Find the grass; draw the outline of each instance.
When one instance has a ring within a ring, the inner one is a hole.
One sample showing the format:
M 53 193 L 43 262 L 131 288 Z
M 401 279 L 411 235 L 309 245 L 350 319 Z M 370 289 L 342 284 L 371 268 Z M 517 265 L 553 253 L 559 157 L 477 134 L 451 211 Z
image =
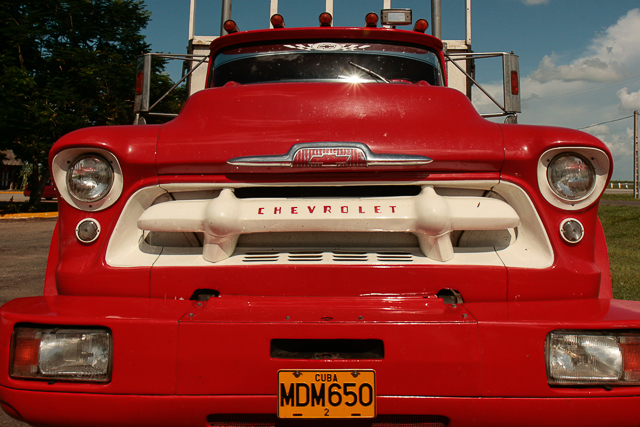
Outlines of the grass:
M 606 193 L 602 195 L 601 199 L 604 200 L 625 201 L 640 201 L 640 199 L 635 199 L 633 195 L 634 194 L 618 194 Z
M 610 261 L 614 299 L 640 300 L 640 206 L 605 206 L 601 205 L 599 209 L 599 216 L 603 225 L 608 247 Z M 604 199 L 613 200 L 634 200 L 632 196 L 628 199 L 626 195 L 605 195 Z

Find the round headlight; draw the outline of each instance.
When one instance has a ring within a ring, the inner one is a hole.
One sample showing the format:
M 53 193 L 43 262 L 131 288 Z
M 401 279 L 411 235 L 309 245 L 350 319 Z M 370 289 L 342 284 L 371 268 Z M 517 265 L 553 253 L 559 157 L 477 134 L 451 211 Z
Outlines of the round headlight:
M 575 153 L 564 153 L 558 155 L 551 160 L 547 169 L 547 179 L 553 192 L 561 198 L 570 201 L 576 201 L 588 197 L 594 189 L 596 177 L 593 165 L 587 159 L 580 155 Z
M 69 193 L 75 198 L 83 202 L 94 202 L 102 199 L 108 194 L 112 187 L 114 179 L 113 169 L 107 160 L 95 154 L 90 154 L 81 157 L 74 161 L 68 170 L 66 182 Z

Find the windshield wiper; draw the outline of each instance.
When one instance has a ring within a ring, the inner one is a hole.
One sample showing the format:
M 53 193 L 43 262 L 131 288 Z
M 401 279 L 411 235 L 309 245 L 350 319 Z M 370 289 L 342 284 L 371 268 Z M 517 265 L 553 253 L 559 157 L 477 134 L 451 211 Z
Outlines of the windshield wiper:
M 384 82 L 385 83 L 390 83 L 390 81 L 373 71 L 364 67 L 353 62 L 349 62 L 349 64 L 357 68 L 374 77 Z

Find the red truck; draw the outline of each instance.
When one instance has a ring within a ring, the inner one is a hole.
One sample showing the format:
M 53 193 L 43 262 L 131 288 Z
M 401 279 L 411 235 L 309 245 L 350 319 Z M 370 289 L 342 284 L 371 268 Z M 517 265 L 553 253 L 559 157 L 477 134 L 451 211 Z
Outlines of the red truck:
M 52 180 L 47 180 L 47 181 L 42 194 L 41 197 L 46 200 L 51 200 L 58 197 L 57 192 L 55 185 Z M 31 187 L 27 186 L 22 194 L 26 197 L 31 197 Z
M 612 173 L 611 154 L 601 141 L 577 130 L 490 122 L 481 117 L 464 94 L 447 87 L 443 42 L 424 32 L 422 21 L 411 31 L 377 26 L 371 14 L 363 28 L 280 28 L 280 15 L 275 15 L 273 29 L 239 32 L 231 21 L 224 25 L 230 33 L 211 43 L 207 88 L 190 97 L 178 117 L 163 125 L 101 127 L 79 130 L 60 139 L 51 150 L 51 169 L 59 194 L 59 217 L 48 260 L 43 296 L 13 300 L 1 308 L 0 405 L 11 416 L 37 426 L 413 426 L 638 425 L 640 416 L 640 302 L 613 300 L 605 236 L 597 216 L 599 199 Z

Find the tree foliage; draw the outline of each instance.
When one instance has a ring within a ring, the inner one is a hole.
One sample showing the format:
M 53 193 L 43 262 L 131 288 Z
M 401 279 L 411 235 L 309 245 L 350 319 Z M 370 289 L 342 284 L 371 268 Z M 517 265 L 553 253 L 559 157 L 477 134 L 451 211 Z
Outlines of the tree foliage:
M 151 49 L 140 32 L 150 20 L 150 14 L 140 0 L 13 0 L 0 2 L 0 149 L 12 149 L 18 158 L 35 165 L 47 165 L 48 152 L 55 141 L 64 134 L 82 127 L 98 125 L 131 124 L 133 120 L 133 102 L 135 86 L 136 56 Z M 33 174 L 32 186 L 37 194 L 50 175 L 47 169 Z M 171 81 L 166 75 L 161 85 L 170 87 Z M 162 63 L 156 66 L 163 69 Z

